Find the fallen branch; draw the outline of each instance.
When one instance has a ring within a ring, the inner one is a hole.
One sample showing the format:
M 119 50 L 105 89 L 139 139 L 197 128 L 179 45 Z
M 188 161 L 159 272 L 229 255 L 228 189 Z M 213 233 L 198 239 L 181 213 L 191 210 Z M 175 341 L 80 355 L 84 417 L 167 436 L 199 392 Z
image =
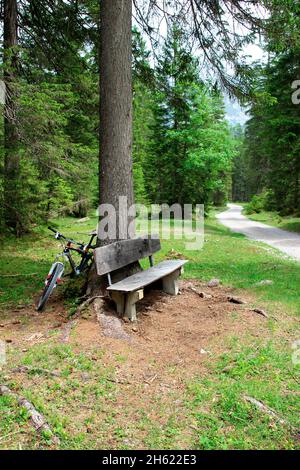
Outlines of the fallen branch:
M 61 375 L 59 372 L 51 371 L 47 369 L 39 368 L 31 368 L 27 366 L 20 366 L 13 369 L 12 370 L 13 373 L 42 373 L 51 376 L 56 377 L 60 377 Z
M 260 315 L 264 316 L 265 318 L 269 318 L 267 313 L 264 310 L 256 308 L 257 309 L 252 309 L 251 311 Z
M 189 290 L 190 290 L 196 294 L 203 299 L 208 299 L 206 300 L 212 299 L 213 296 L 210 294 L 208 294 L 204 292 L 202 292 L 195 288 L 191 286 L 189 286 Z
M 191 286 L 189 286 L 188 289 L 195 293 L 195 294 L 200 295 L 200 292 L 195 288 Z
M 281 424 L 290 426 L 290 424 L 286 421 L 278 416 L 275 411 L 265 405 L 260 401 L 256 400 L 256 399 L 249 396 L 243 396 L 244 400 L 250 403 L 260 410 L 262 412 L 266 414 L 267 414 L 275 419 Z
M 72 329 L 76 326 L 77 322 L 76 320 L 72 320 L 65 324 L 61 338 L 61 342 L 64 343 L 68 343 Z
M 40 274 L 38 273 L 32 273 L 28 274 L 20 274 L 4 275 L 0 275 L 0 277 L 4 278 L 8 278 L 23 277 L 29 277 L 34 276 Z
M 8 396 L 12 397 L 16 399 L 20 407 L 24 407 L 28 412 L 29 416 L 34 428 L 40 433 L 45 432 L 52 437 L 52 441 L 58 445 L 60 441 L 58 437 L 54 435 L 51 429 L 47 423 L 43 415 L 36 410 L 32 403 L 31 403 L 23 397 L 19 396 L 5 385 L 0 385 L 0 395 L 4 396 Z
M 245 301 L 239 298 L 235 297 L 230 297 L 230 296 L 227 298 L 228 302 L 233 303 L 239 305 L 245 305 L 246 303 Z

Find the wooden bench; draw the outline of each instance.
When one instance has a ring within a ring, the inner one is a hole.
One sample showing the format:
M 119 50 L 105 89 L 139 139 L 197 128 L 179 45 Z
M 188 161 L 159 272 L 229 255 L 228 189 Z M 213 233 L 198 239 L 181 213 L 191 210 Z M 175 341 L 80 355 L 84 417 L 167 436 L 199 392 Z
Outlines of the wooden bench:
M 136 321 L 136 303 L 144 297 L 144 288 L 149 285 L 159 280 L 162 280 L 163 291 L 174 296 L 178 294 L 178 279 L 183 270 L 183 267 L 187 260 L 166 260 L 154 266 L 153 254 L 157 252 L 161 249 L 160 240 L 157 238 L 147 239 L 139 238 L 137 239 L 120 241 L 112 244 L 95 249 L 95 260 L 97 272 L 99 276 L 107 275 L 108 285 L 107 289 L 116 304 L 118 313 L 126 316 L 132 321 Z M 114 280 L 114 274 L 118 272 L 121 268 L 130 267 L 133 263 L 137 263 L 142 259 L 149 257 L 150 264 L 150 268 L 145 270 L 141 270 L 132 275 L 127 276 L 123 274 L 122 279 Z

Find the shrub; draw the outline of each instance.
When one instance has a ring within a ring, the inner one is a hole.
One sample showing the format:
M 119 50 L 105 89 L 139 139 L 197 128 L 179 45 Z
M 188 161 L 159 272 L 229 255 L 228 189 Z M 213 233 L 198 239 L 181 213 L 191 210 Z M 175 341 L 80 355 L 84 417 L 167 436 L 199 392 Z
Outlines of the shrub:
M 273 192 L 268 190 L 269 191 L 265 191 L 258 195 L 253 196 L 251 201 L 246 205 L 245 209 L 247 214 L 258 213 L 259 213 L 265 210 L 269 211 L 272 210 L 276 209 L 274 201 L 274 197 Z

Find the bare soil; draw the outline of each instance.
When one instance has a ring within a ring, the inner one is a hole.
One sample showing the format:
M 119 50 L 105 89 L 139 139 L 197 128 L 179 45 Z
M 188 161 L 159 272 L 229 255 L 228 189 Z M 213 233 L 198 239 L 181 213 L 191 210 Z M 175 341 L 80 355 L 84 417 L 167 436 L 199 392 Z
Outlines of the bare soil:
M 243 300 L 248 302 L 244 305 L 237 305 L 229 302 L 227 298 L 238 293 L 232 289 L 221 287 L 209 288 L 196 281 L 181 281 L 180 296 L 174 297 L 155 290 L 148 293 L 138 306 L 138 322 L 133 324 L 120 319 L 121 327 L 125 334 L 123 339 L 118 339 L 119 328 L 116 335 L 107 335 L 104 326 L 100 324 L 92 305 L 73 324 L 68 342 L 81 350 L 88 350 L 98 346 L 105 351 L 105 360 L 110 360 L 117 354 L 125 355 L 128 359 L 122 371 L 120 366 L 120 379 L 146 381 L 150 378 L 152 383 L 168 380 L 170 368 L 176 367 L 179 380 L 204 371 L 207 356 L 219 355 L 226 347 L 226 337 L 247 335 L 254 336 L 261 336 L 267 332 L 266 324 L 267 319 L 251 311 L 253 299 L 243 293 Z M 15 348 L 28 349 L 33 344 L 46 342 L 54 333 L 57 341 L 63 341 L 65 330 L 70 321 L 64 308 L 53 298 L 45 313 L 39 314 L 32 308 L 10 312 L 1 322 L 0 337 Z M 104 314 L 114 316 L 113 304 L 105 306 Z M 208 298 L 201 298 L 194 290 L 208 294 Z

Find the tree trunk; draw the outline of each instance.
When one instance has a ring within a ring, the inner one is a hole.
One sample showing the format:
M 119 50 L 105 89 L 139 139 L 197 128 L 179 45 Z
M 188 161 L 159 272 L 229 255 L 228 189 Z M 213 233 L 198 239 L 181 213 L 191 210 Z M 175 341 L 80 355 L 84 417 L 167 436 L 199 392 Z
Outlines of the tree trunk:
M 98 245 L 109 244 L 121 238 L 127 238 L 126 233 L 120 234 L 120 225 L 127 228 L 132 219 L 127 216 L 127 209 L 134 203 L 133 188 L 132 135 L 132 6 L 132 0 L 100 0 L 100 144 L 99 167 L 99 189 L 100 195 L 99 199 L 100 205 L 109 204 L 115 208 L 116 214 L 116 234 L 105 239 L 98 239 Z M 87 293 L 91 295 L 103 294 L 107 286 L 107 278 L 98 278 L 93 265 L 89 278 Z M 113 281 L 139 269 L 139 263 L 127 269 L 114 273 Z M 119 207 L 119 197 L 127 197 L 127 204 Z M 123 223 L 119 224 L 120 218 Z
M 119 217 L 127 225 L 129 220 L 126 215 L 126 208 L 119 208 L 119 197 L 127 197 L 127 208 L 134 203 L 133 188 L 132 149 L 132 0 L 100 0 L 100 163 L 99 174 L 100 204 L 112 204 L 117 212 L 116 237 L 111 237 L 104 241 L 99 239 L 99 243 L 109 243 L 118 239 L 128 237 L 119 233 Z
M 19 237 L 22 229 L 22 223 L 20 211 L 19 165 L 20 167 L 19 154 L 18 135 L 16 119 L 16 102 L 17 92 L 16 87 L 17 65 L 17 54 L 16 50 L 17 42 L 17 4 L 16 0 L 4 0 L 4 71 L 5 93 L 4 124 L 4 199 L 4 217 L 5 225 L 10 229 Z

